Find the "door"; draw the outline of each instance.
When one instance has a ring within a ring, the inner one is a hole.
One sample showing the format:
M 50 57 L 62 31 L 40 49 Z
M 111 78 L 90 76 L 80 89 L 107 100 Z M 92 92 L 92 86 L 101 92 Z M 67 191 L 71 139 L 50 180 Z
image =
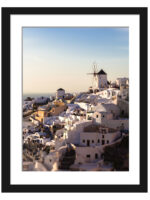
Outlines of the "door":
M 90 146 L 90 140 L 87 140 L 87 146 Z
M 102 140 L 102 145 L 104 145 L 105 144 L 105 140 Z
M 99 154 L 95 153 L 95 159 L 98 159 L 98 155 Z

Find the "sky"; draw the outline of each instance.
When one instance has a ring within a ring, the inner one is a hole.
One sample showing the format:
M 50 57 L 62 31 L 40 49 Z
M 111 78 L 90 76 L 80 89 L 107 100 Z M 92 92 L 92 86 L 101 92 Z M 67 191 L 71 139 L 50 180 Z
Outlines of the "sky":
M 79 28 L 52 27 L 48 28 L 40 27 L 39 28 L 25 27 L 23 30 L 23 94 L 32 93 L 54 93 L 59 88 L 63 88 L 67 92 L 80 92 L 87 91 L 90 86 L 92 86 L 93 80 L 92 75 L 87 74 L 93 72 L 93 62 L 97 63 L 98 72 L 101 68 L 107 73 L 107 78 L 109 81 L 113 81 L 117 78 L 122 77 L 129 77 L 128 70 L 129 72 L 129 28 L 123 28 Z

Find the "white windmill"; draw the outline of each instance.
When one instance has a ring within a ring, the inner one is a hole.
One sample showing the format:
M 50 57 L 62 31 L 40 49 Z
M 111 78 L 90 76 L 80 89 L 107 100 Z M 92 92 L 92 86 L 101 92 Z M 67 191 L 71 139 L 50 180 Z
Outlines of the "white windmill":
M 93 73 L 89 73 L 87 74 L 93 75 L 93 82 L 92 80 L 93 84 L 92 85 L 93 91 L 96 90 L 100 90 L 104 88 L 107 88 L 108 86 L 107 75 L 103 70 L 102 68 L 98 73 L 97 66 L 97 65 L 94 61 L 92 68 L 93 68 Z

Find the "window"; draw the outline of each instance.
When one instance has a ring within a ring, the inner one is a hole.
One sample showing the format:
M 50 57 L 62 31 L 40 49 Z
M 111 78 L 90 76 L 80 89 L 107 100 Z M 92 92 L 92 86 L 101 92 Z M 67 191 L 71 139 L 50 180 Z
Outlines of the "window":
M 91 120 L 93 118 L 89 116 L 88 115 L 88 120 Z
M 104 129 L 102 129 L 102 133 L 106 133 L 106 130 Z
M 98 154 L 96 152 L 95 156 L 95 159 L 98 159 Z
M 85 140 L 83 140 L 83 143 L 85 143 Z
M 104 145 L 105 144 L 105 140 L 102 140 L 102 145 Z
M 49 161 L 51 162 L 51 158 Z
M 90 154 L 89 154 L 85 156 L 88 158 L 90 158 Z
M 121 112 L 122 116 L 123 116 L 125 112 L 124 111 L 123 109 Z
M 104 135 L 102 135 L 102 138 L 104 138 Z
M 107 144 L 109 144 L 109 140 L 107 140 Z
M 92 143 L 94 143 L 94 140 L 92 140 Z
M 96 118 L 98 118 L 98 115 L 96 115 Z
M 98 143 L 100 143 L 100 140 L 98 138 Z
M 87 140 L 87 146 L 90 146 L 90 140 Z

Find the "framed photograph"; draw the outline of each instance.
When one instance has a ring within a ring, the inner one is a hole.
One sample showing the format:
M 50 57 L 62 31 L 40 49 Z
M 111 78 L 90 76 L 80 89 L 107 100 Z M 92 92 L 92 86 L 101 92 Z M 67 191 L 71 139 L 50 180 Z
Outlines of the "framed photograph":
M 134 8 L 107 8 L 91 7 L 43 8 L 22 8 L 8 7 L 2 9 L 2 192 L 147 192 L 147 8 L 138 7 Z

